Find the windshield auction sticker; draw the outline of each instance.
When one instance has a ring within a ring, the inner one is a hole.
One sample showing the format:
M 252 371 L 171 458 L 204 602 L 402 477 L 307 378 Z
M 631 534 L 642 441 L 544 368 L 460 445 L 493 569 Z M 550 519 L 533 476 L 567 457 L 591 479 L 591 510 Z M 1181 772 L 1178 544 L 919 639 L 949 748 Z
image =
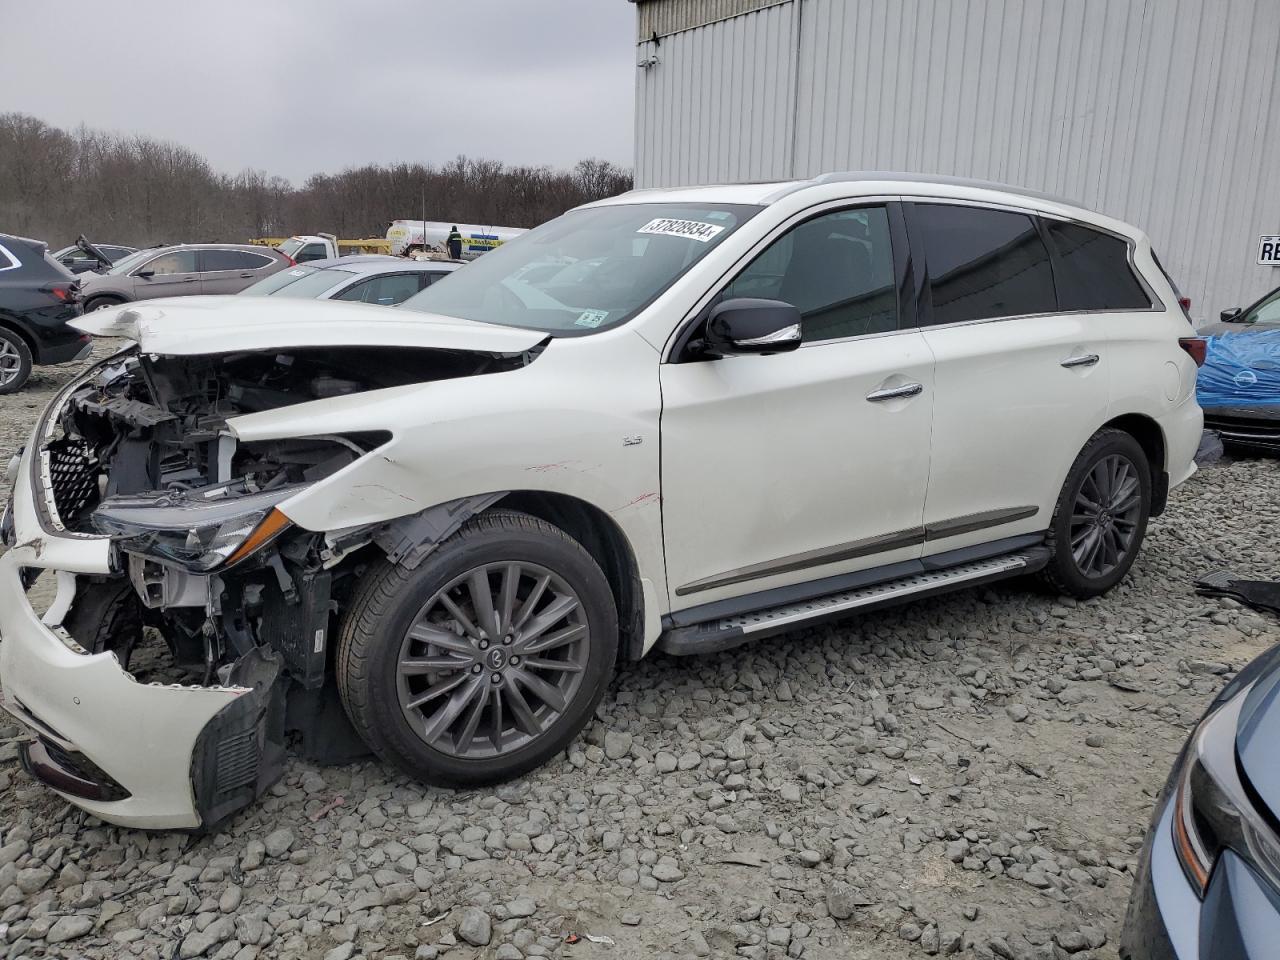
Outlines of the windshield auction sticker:
M 682 237 L 705 243 L 710 241 L 726 228 L 722 226 L 697 221 L 660 218 L 651 221 L 636 232 L 643 234 Z

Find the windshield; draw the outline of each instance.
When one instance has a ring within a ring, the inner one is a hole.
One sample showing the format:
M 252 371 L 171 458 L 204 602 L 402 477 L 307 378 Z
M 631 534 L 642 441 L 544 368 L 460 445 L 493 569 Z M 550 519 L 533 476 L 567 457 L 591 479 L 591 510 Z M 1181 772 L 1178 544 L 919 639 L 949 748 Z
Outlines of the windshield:
M 348 271 L 319 269 L 312 267 L 299 265 L 267 276 L 241 291 L 239 295 L 250 296 L 265 296 L 276 295 L 301 298 L 314 298 L 336 284 L 354 275 Z
M 276 249 L 288 256 L 292 257 L 306 242 L 298 238 L 291 238 L 281 243 Z
M 762 208 L 756 206 L 723 204 L 672 203 L 615 205 L 572 211 L 498 248 L 408 300 L 398 308 L 433 313 L 470 320 L 542 330 L 559 335 L 581 335 L 624 323 L 655 299 L 681 275 Z
M 1268 328 L 1280 327 L 1280 290 L 1277 290 L 1251 308 L 1235 322 Z
M 156 252 L 155 250 L 144 250 L 129 255 L 115 262 L 106 272 L 107 275 L 118 275 L 126 273 L 138 266 L 149 256 Z

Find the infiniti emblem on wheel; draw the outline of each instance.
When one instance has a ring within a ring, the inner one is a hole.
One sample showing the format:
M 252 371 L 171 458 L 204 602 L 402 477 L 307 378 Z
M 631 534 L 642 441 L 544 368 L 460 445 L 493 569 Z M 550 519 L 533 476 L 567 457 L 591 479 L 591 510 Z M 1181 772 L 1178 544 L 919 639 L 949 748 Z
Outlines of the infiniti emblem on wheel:
M 506 652 L 501 648 L 493 648 L 488 653 L 486 658 L 489 668 L 496 671 L 501 669 L 506 663 L 507 659 Z

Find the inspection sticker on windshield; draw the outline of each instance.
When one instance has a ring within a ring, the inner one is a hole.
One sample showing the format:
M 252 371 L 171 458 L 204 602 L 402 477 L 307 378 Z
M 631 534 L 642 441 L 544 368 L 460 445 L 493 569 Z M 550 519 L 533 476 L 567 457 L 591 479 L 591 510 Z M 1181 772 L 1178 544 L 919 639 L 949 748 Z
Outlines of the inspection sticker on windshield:
M 636 232 L 643 234 L 682 237 L 705 243 L 710 241 L 725 230 L 724 226 L 689 220 L 659 218 L 651 221 Z
M 593 328 L 600 326 L 608 317 L 609 310 L 587 310 L 582 312 L 575 321 L 575 325 Z

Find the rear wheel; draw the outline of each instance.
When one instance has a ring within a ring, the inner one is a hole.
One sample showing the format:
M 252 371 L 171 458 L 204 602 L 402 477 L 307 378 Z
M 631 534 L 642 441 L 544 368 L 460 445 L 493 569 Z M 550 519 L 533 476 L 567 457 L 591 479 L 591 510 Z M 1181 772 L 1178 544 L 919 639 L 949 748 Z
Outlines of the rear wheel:
M 87 313 L 106 308 L 117 306 L 125 302 L 120 298 L 108 296 L 100 296 L 86 301 L 83 311 Z
M 29 348 L 19 335 L 8 329 L 0 328 L 0 394 L 8 394 L 20 390 L 29 379 L 32 367 L 32 356 Z
M 1082 599 L 1102 595 L 1123 578 L 1134 561 L 1143 540 L 1151 506 L 1151 468 L 1143 449 L 1130 434 L 1116 429 L 1104 429 L 1093 436 L 1078 455 L 1066 479 L 1055 508 L 1047 542 L 1053 554 L 1042 575 L 1056 590 Z
M 499 782 L 532 770 L 564 748 L 588 722 L 612 675 L 618 643 L 617 615 L 607 578 L 582 546 L 551 525 L 527 515 L 497 510 L 472 519 L 412 571 L 384 562 L 366 573 L 343 624 L 337 654 L 337 678 L 344 705 L 358 733 L 379 756 L 428 784 L 459 786 Z

